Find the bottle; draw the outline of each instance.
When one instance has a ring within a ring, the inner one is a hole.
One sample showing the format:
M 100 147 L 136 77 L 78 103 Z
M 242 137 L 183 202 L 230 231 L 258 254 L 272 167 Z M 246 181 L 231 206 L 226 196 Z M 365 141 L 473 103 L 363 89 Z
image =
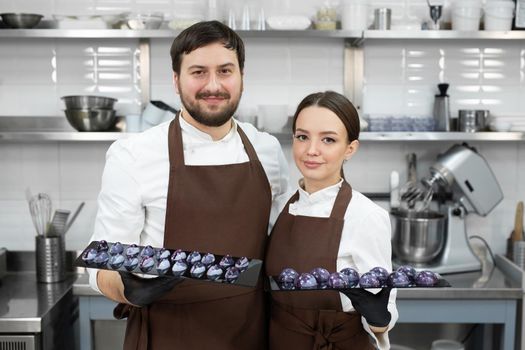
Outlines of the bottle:
M 450 109 L 449 104 L 449 95 L 447 95 L 447 91 L 449 84 L 443 83 L 438 85 L 440 94 L 435 96 L 433 112 L 433 116 L 435 124 L 435 131 L 451 131 Z

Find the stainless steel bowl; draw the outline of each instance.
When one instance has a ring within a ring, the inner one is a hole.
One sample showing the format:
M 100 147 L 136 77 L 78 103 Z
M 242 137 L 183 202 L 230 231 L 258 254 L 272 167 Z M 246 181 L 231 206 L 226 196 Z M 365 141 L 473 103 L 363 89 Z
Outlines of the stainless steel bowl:
M 67 109 L 113 109 L 115 103 L 117 99 L 109 97 L 98 96 L 88 95 L 71 95 L 60 97 L 64 102 Z
M 2 13 L 0 15 L 4 23 L 9 27 L 19 29 L 28 29 L 37 26 L 40 21 L 44 16 L 39 14 L 17 13 Z
M 446 226 L 446 217 L 440 213 L 429 211 L 421 212 L 399 211 L 394 211 L 390 213 L 393 228 L 392 245 L 393 252 L 396 258 L 402 261 L 410 263 L 427 263 L 433 260 L 441 253 L 445 243 L 446 236 L 445 232 Z
M 116 111 L 112 109 L 67 109 L 63 111 L 65 112 L 68 121 L 72 127 L 79 131 L 105 131 L 115 126 L 116 120 Z

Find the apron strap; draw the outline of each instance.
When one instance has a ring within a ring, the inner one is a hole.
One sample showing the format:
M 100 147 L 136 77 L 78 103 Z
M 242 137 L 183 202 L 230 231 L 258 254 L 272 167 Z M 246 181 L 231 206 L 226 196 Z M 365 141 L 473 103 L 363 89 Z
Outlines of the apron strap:
M 344 179 L 341 186 L 341 187 L 336 197 L 330 216 L 330 218 L 334 218 L 344 220 L 344 216 L 352 197 L 352 189 L 350 185 Z
M 182 143 L 182 134 L 180 126 L 180 120 L 181 112 L 180 110 L 170 124 L 168 133 L 169 153 L 170 167 L 177 168 L 184 165 L 184 155 Z M 237 131 L 240 137 L 248 157 L 251 162 L 259 160 L 257 156 L 256 152 L 252 144 L 250 143 L 248 138 L 240 126 L 237 123 Z M 235 123 L 233 119 L 231 123 Z M 182 147 L 175 147 L 179 145 Z

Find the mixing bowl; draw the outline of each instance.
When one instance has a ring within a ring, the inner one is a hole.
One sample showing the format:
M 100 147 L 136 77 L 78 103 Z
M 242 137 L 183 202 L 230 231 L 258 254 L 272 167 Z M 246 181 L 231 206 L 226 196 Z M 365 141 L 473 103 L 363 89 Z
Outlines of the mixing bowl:
M 72 127 L 79 131 L 104 131 L 113 127 L 116 122 L 116 111 L 112 109 L 67 109 L 63 111 L 65 112 L 68 121 Z
M 446 237 L 445 233 L 446 225 L 446 217 L 438 212 L 428 211 L 419 212 L 398 210 L 390 213 L 392 224 L 393 233 L 392 240 L 392 249 L 394 254 L 399 260 L 410 263 L 428 263 L 437 257 L 441 252 L 444 246 Z
M 9 27 L 19 29 L 26 29 L 35 27 L 39 23 L 43 16 L 38 14 L 18 13 L 2 13 L 0 15 L 4 23 Z
M 67 109 L 112 109 L 117 99 L 109 97 L 98 96 L 88 95 L 72 95 L 60 97 L 64 102 Z

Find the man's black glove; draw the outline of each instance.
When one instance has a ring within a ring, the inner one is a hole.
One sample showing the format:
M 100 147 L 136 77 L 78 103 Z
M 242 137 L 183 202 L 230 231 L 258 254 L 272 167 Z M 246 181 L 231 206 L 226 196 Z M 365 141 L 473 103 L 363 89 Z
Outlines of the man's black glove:
M 358 312 L 365 318 L 369 325 L 377 327 L 384 327 L 388 325 L 391 319 L 391 315 L 388 309 L 389 296 L 392 288 L 388 287 L 389 288 L 384 288 L 376 294 L 374 294 L 364 289 L 358 288 L 353 288 L 340 291 L 347 296 L 351 300 L 352 304 L 356 310 Z
M 131 273 L 121 272 L 119 271 L 124 287 L 124 295 L 131 304 L 138 306 L 146 306 L 154 302 L 168 292 L 171 291 L 174 286 L 183 281 L 182 278 L 163 277 L 151 278 L 141 278 Z

